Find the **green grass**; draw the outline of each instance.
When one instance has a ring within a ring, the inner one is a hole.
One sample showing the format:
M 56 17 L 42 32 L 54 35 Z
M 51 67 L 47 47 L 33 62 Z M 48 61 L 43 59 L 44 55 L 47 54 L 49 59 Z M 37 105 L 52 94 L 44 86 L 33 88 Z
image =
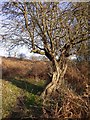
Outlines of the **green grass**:
M 2 109 L 3 117 L 7 117 L 9 114 L 12 108 L 16 105 L 17 97 L 20 95 L 21 89 L 16 87 L 16 86 L 11 84 L 9 81 L 4 81 L 3 79 L 3 89 L 2 94 L 3 92 L 2 97 L 2 103 L 3 111 Z
M 32 79 L 20 79 L 19 77 L 15 77 L 15 78 L 7 80 L 8 79 L 3 79 L 2 81 L 3 85 L 2 92 L 3 92 L 2 101 L 3 99 L 2 104 L 3 109 L 2 112 L 3 112 L 2 116 L 3 118 L 10 117 L 29 117 L 27 116 L 32 117 L 37 117 L 39 116 L 40 118 L 40 114 L 42 115 L 41 107 L 42 103 L 42 101 L 40 97 L 40 95 L 43 90 L 44 81 L 42 80 L 41 80 L 37 82 L 36 80 Z

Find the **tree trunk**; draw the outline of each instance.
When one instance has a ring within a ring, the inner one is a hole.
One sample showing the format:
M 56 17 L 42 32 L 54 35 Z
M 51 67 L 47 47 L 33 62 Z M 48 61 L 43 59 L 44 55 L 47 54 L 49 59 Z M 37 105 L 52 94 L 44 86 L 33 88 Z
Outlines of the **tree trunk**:
M 67 64 L 63 62 L 64 63 L 59 63 L 55 61 L 53 65 L 53 70 L 54 70 L 52 78 L 52 80 L 46 87 L 43 93 L 42 92 L 42 97 L 44 100 L 48 97 L 52 96 L 53 93 L 59 88 L 60 88 L 60 84 L 61 86 L 64 82 L 63 79 L 64 81 L 64 76 L 66 72 L 67 68 Z M 63 65 L 60 65 L 61 64 Z M 62 66 L 62 67 L 61 68 L 61 66 Z

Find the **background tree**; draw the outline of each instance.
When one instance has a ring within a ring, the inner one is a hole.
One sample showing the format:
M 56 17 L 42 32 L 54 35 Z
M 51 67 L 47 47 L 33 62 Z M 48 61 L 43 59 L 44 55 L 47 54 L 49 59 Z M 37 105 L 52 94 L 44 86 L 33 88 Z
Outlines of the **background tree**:
M 51 61 L 52 69 L 52 79 L 51 83 L 48 84 L 44 91 L 42 95 L 43 97 L 44 98 L 51 95 L 57 90 L 59 89 L 62 84 L 64 84 L 64 76 L 67 69 L 67 58 L 72 54 L 76 54 L 80 48 L 83 42 L 87 41 L 89 39 L 88 36 L 88 4 L 86 3 L 67 3 L 63 4 L 58 2 L 35 2 L 37 3 L 29 2 L 23 2 L 25 3 L 17 2 L 8 2 L 4 4 L 2 8 L 3 15 L 7 16 L 6 23 L 4 20 L 3 26 L 6 30 L 4 37 L 4 39 L 10 40 L 11 47 L 10 45 L 11 50 L 14 46 L 26 44 L 29 48 L 31 53 L 32 52 L 37 53 L 43 55 L 44 55 Z
M 26 57 L 27 56 L 23 53 L 22 53 L 17 56 L 21 59 L 25 59 Z

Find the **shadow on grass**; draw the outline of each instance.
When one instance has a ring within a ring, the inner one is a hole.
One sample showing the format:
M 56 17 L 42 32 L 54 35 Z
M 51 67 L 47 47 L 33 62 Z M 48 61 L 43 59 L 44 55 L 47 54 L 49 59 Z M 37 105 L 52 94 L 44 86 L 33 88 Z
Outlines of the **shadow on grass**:
M 17 87 L 18 87 L 31 93 L 35 95 L 40 95 L 42 93 L 43 89 L 43 87 L 35 85 L 29 82 L 23 80 L 11 79 L 5 79 L 5 81 L 9 81 L 10 82 Z
M 17 102 L 16 106 L 13 107 L 13 110 L 12 108 L 10 114 L 6 117 L 9 119 L 10 118 L 11 119 L 16 118 L 14 119 L 19 119 L 24 118 L 22 119 L 26 118 L 30 119 L 31 118 L 40 118 L 42 116 L 43 112 L 42 111 L 42 106 L 41 108 L 40 103 L 39 105 L 37 101 L 37 104 L 34 99 L 33 99 L 31 95 L 31 98 L 30 98 L 26 96 L 20 96 L 17 98 Z
M 28 91 L 28 92 L 33 94 L 25 95 L 27 94 L 22 94 L 16 98 L 16 102 L 15 106 L 10 109 L 10 113 L 7 117 L 7 120 L 10 120 L 14 118 L 16 119 L 20 119 L 26 117 L 26 118 L 31 117 L 29 118 L 36 117 L 40 117 L 42 115 L 41 100 L 36 100 L 39 99 L 39 96 L 34 96 L 36 95 L 40 95 L 42 93 L 43 89 L 43 87 L 36 85 L 33 84 L 29 82 L 24 80 L 12 79 L 4 79 L 5 81 L 9 81 L 9 82 L 17 87 L 22 89 L 23 90 Z

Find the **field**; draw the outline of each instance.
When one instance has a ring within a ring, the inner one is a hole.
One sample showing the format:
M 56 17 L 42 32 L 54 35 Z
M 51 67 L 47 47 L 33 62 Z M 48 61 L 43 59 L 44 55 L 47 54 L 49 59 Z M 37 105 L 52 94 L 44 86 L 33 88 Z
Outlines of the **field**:
M 43 117 L 42 104 L 42 100 L 40 96 L 45 87 L 45 84 L 50 80 L 49 73 L 50 69 L 49 64 L 51 63 L 43 61 L 38 61 L 22 60 L 14 58 L 4 58 L 3 56 L 2 61 L 2 108 L 3 106 L 2 113 L 3 113 L 2 116 L 4 118 L 28 118 L 26 117 L 35 118 L 41 118 Z M 89 73 L 88 74 L 89 68 L 87 63 L 84 63 L 82 66 L 82 63 L 78 63 L 78 65 L 74 64 L 70 62 L 69 64 L 68 62 L 68 69 L 65 76 L 65 82 L 70 89 L 74 89 L 72 90 L 77 94 L 81 96 L 85 93 L 86 89 L 86 83 L 88 83 L 88 79 Z

